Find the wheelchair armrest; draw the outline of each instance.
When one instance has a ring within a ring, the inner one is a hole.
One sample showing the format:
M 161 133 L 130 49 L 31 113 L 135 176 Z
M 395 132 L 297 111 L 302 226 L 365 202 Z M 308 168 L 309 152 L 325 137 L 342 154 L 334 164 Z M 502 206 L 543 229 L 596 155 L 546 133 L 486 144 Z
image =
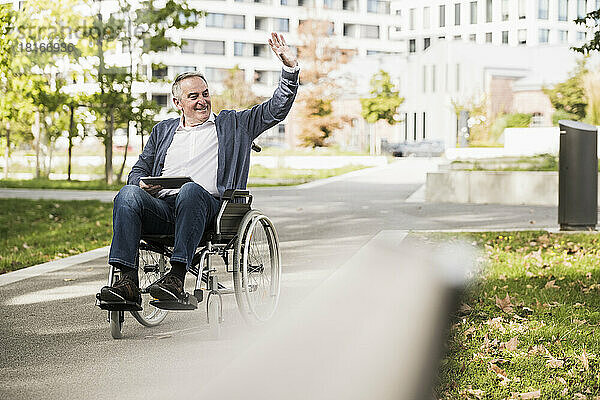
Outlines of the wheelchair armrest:
M 232 189 L 227 189 L 224 193 L 222 197 L 223 200 L 231 200 L 235 198 L 249 198 L 251 202 L 252 195 L 251 197 L 249 190 Z

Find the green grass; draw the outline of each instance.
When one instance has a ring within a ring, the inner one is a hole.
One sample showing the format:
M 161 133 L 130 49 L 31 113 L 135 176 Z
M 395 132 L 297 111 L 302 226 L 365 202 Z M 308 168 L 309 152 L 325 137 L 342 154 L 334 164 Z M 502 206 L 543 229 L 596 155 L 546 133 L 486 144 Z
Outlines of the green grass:
M 10 271 L 80 253 L 108 245 L 112 236 L 112 204 L 95 201 L 58 201 L 11 199 L 0 199 L 0 208 L 6 211 L 0 214 L 0 274 Z
M 465 238 L 483 248 L 484 267 L 480 277 L 469 286 L 462 300 L 461 310 L 454 317 L 447 344 L 447 353 L 439 368 L 439 383 L 436 389 L 438 399 L 507 399 L 516 394 L 540 391 L 541 399 L 552 399 L 595 398 L 600 392 L 600 330 L 596 328 L 600 323 L 600 243 L 598 234 L 550 234 L 542 232 L 470 233 Z

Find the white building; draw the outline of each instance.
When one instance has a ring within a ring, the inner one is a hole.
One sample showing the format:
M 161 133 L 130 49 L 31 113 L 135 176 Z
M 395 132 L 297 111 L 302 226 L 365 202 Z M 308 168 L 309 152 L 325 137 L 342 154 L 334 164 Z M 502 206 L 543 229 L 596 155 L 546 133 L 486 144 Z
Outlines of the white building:
M 600 8 L 600 0 L 393 0 L 390 8 L 400 21 L 390 37 L 404 42 L 406 51 L 410 53 L 423 51 L 436 41 L 442 40 L 465 41 L 481 44 L 491 44 L 515 46 L 529 46 L 553 44 L 573 45 L 581 43 L 586 37 L 585 26 L 577 25 L 572 20 L 584 16 L 589 12 Z

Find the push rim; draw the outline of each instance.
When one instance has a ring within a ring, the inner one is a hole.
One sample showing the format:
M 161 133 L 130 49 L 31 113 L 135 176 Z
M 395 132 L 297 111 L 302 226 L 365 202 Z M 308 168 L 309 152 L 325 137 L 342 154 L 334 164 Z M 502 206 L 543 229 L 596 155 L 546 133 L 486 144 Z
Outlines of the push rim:
M 138 271 L 140 290 L 142 294 L 142 311 L 132 311 L 131 313 L 136 319 L 140 323 L 145 326 L 154 326 L 159 324 L 163 321 L 167 314 L 167 310 L 163 310 L 155 307 L 149 303 L 152 299 L 148 290 L 149 286 L 166 274 L 166 263 L 165 256 L 159 253 L 141 248 L 139 252 L 138 267 Z
M 272 317 L 277 307 L 280 289 L 280 271 L 281 265 L 277 234 L 271 221 L 265 215 L 259 215 L 251 222 L 244 239 L 242 263 L 242 289 L 250 312 L 258 322 L 265 322 Z

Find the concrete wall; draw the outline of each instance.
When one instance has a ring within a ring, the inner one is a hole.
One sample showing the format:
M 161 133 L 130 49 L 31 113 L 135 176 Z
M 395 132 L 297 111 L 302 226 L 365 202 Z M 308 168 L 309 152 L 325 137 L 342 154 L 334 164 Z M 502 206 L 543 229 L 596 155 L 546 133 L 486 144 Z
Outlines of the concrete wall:
M 469 203 L 483 204 L 488 203 L 514 205 L 537 205 L 558 206 L 558 172 L 532 171 L 448 171 L 427 173 L 425 200 L 430 202 Z

